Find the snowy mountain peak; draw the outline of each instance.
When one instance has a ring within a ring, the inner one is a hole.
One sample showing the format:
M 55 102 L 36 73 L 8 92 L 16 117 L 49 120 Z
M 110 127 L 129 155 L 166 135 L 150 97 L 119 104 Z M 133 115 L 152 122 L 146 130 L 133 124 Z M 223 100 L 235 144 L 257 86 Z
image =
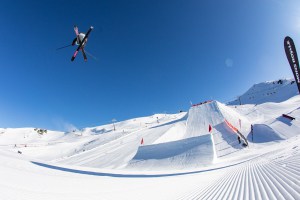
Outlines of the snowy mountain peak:
M 268 81 L 256 84 L 255 84 L 247 91 L 243 94 L 237 99 L 228 103 L 228 105 L 233 105 L 254 104 L 260 104 L 268 102 L 276 102 L 276 103 L 284 101 L 298 94 L 297 86 L 295 83 L 294 79 L 289 78 L 291 79 L 284 78 L 286 79 L 281 79 L 273 81 Z

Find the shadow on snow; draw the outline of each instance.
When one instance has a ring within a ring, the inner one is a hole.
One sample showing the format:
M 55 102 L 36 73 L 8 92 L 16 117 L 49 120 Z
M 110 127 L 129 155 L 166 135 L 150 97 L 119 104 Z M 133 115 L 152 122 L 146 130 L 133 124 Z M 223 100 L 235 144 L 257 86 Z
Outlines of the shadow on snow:
M 234 166 L 244 163 L 256 158 L 257 157 L 247 160 L 243 161 L 233 164 L 216 168 L 209 169 L 196 171 L 188 172 L 177 173 L 169 174 L 117 174 L 109 173 L 97 172 L 81 170 L 73 169 L 62 167 L 52 165 L 38 162 L 31 161 L 31 163 L 32 163 L 39 166 L 47 168 L 61 171 L 73 173 L 85 175 L 99 176 L 103 176 L 119 178 L 149 178 L 168 177 L 174 176 L 185 175 L 201 173 L 218 170 Z

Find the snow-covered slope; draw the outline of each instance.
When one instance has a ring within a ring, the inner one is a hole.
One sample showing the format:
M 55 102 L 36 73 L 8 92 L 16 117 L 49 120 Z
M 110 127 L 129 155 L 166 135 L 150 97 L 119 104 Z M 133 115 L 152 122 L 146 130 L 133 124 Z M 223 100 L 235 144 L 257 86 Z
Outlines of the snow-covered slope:
M 299 134 L 300 123 L 299 119 L 300 113 L 300 95 L 297 95 L 283 102 L 279 103 L 265 103 L 257 105 L 247 105 L 237 106 L 231 107 L 241 114 L 245 116 L 249 119 L 251 119 L 251 122 L 254 126 L 254 137 L 258 134 L 263 134 L 268 129 L 267 133 L 271 132 L 276 133 L 277 137 L 282 138 L 289 138 L 295 136 L 295 134 Z M 286 118 L 281 115 L 283 114 L 287 114 L 290 116 L 295 117 L 295 120 L 291 120 Z
M 276 81 L 269 81 L 256 84 L 251 87 L 248 91 L 243 94 L 237 99 L 228 103 L 228 105 L 234 105 L 255 104 L 261 104 L 267 102 L 281 102 L 286 100 L 298 94 L 298 89 L 294 79 L 280 79 Z
M 277 144 L 265 145 L 256 152 L 254 148 L 248 151 L 246 161 L 240 154 L 235 162 L 229 161 L 225 165 L 212 166 L 182 173 L 169 170 L 164 174 L 153 172 L 151 174 L 136 172 L 129 173 L 125 171 L 115 170 L 111 171 L 55 164 L 45 164 L 41 161 L 37 161 L 29 157 L 11 152 L 0 150 L 0 189 L 1 199 L 6 200 L 35 200 L 42 199 L 49 200 L 54 199 L 58 200 L 73 199 L 88 199 L 92 200 L 105 199 L 115 200 L 120 199 L 170 200 L 176 199 L 180 200 L 201 199 L 277 199 L 295 200 L 300 198 L 300 189 L 299 185 L 300 175 L 300 170 L 299 166 L 300 158 L 300 137 L 296 136 Z
M 80 152 L 69 157 L 58 159 L 57 162 L 67 164 L 93 167 L 110 168 L 119 168 L 125 167 L 129 162 L 135 155 L 138 149 L 141 144 L 141 140 L 143 140 L 143 145 L 147 145 L 155 143 L 160 138 L 165 134 L 169 134 L 170 130 L 174 127 L 178 126 L 183 120 L 185 120 L 186 113 L 181 113 L 173 115 L 163 115 L 158 119 L 156 115 L 150 117 L 139 119 L 128 120 L 126 123 L 122 122 L 116 124 L 117 130 L 112 133 L 121 136 L 105 142 L 100 145 L 95 146 L 95 148 Z M 98 136 L 98 140 L 101 142 L 105 134 Z M 124 124 L 128 128 L 123 132 Z M 132 129 L 128 129 L 129 126 Z M 105 133 L 110 135 L 111 133 Z
M 6 129 L 0 129 L 0 189 L 1 199 L 100 199 L 157 199 L 289 199 L 300 199 L 300 170 L 298 166 L 300 155 L 300 95 L 288 96 L 295 91 L 288 83 L 288 79 L 282 81 L 282 87 L 276 91 L 286 91 L 285 101 L 280 101 L 279 97 L 274 96 L 274 102 L 266 102 L 266 97 L 259 100 L 265 103 L 228 106 L 216 101 L 211 101 L 207 103 L 191 107 L 187 113 L 169 114 L 159 114 L 151 116 L 132 119 L 111 124 L 83 129 L 68 133 L 49 131 L 40 135 L 34 128 Z M 236 128 L 248 139 L 249 147 L 244 147 L 238 143 Z M 256 92 L 262 94 L 266 83 L 262 83 L 262 87 L 256 86 Z M 295 118 L 294 120 L 282 116 L 283 113 Z M 251 123 L 253 127 L 253 135 L 251 131 Z M 211 124 L 212 130 L 208 131 Z
M 203 187 L 199 185 L 193 190 L 187 192 L 178 199 L 182 200 L 189 199 L 291 199 L 300 199 L 300 170 L 299 165 L 300 159 L 299 136 L 294 137 L 296 138 L 272 146 L 273 151 L 267 152 L 262 151 L 259 156 L 240 165 L 234 166 L 215 181 Z
M 39 134 L 38 133 L 35 129 L 36 128 L 4 128 L 0 128 L 0 138 L 5 138 L 5 140 L 0 140 L 0 145 L 7 145 L 14 146 L 15 144 L 22 145 L 33 143 L 40 143 L 40 145 L 56 142 L 61 138 L 64 136 L 64 132 L 50 131 L 46 132 L 48 133 L 43 135 Z
M 276 140 L 289 138 L 295 135 L 300 125 L 298 119 L 290 122 L 280 116 L 284 113 L 294 116 L 299 115 L 299 98 L 297 96 L 289 100 L 281 103 L 267 103 L 258 105 L 228 106 L 216 101 L 191 107 L 188 113 L 182 113 L 170 115 L 162 114 L 128 120 L 122 122 L 84 129 L 76 132 L 66 133 L 49 131 L 43 135 L 39 135 L 33 128 L 17 129 L 2 129 L 0 140 L 2 147 L 16 151 L 20 151 L 24 154 L 47 161 L 64 164 L 111 169 L 135 169 L 146 170 L 187 169 L 196 168 L 214 163 L 216 158 L 230 157 L 241 150 L 245 150 L 238 142 L 236 133 L 226 124 L 225 120 L 229 122 L 235 127 L 252 143 L 252 135 L 250 135 L 250 124 L 254 125 L 254 139 L 253 143 L 272 142 Z M 210 124 L 212 128 L 212 132 L 207 131 Z

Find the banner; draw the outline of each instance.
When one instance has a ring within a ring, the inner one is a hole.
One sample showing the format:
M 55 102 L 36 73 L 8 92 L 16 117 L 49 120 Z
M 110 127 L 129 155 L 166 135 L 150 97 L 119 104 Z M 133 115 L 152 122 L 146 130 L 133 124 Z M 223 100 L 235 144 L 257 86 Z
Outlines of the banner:
M 293 40 L 288 35 L 284 40 L 284 46 L 286 54 L 288 60 L 294 75 L 295 81 L 297 83 L 299 94 L 300 92 L 300 71 L 298 58 L 295 46 Z

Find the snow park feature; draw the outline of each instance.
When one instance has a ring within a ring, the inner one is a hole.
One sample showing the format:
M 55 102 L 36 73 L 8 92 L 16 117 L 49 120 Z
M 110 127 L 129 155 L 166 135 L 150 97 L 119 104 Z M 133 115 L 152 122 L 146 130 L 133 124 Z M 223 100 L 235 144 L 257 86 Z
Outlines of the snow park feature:
M 188 111 L 174 114 L 159 114 L 120 121 L 115 120 L 110 124 L 85 128 L 68 132 L 62 132 L 30 127 L 22 128 L 0 128 L 0 199 L 11 199 L 15 200 L 36 199 L 147 199 L 165 200 L 216 199 L 300 199 L 300 133 L 300 120 L 296 117 L 300 115 L 300 97 L 297 93 L 297 88 L 292 79 L 282 79 L 256 84 L 241 97 L 244 103 L 240 106 L 238 100 L 226 104 L 213 100 L 191 106 Z M 262 94 L 275 92 L 276 94 L 262 96 Z M 246 103 L 247 96 L 253 97 Z M 293 120 L 282 115 L 294 117 Z
M 0 92 L 0 200 L 213 200 L 300 200 L 300 84 L 299 52 L 300 38 L 300 0 L 208 1 L 191 0 L 153 1 L 140 0 L 94 1 L 36 1 L 1 1 L 0 11 L 1 33 L 6 38 L 2 39 Z
M 287 118 L 291 120 L 295 120 L 295 117 L 290 116 L 286 114 L 282 114 L 282 118 L 283 117 Z

